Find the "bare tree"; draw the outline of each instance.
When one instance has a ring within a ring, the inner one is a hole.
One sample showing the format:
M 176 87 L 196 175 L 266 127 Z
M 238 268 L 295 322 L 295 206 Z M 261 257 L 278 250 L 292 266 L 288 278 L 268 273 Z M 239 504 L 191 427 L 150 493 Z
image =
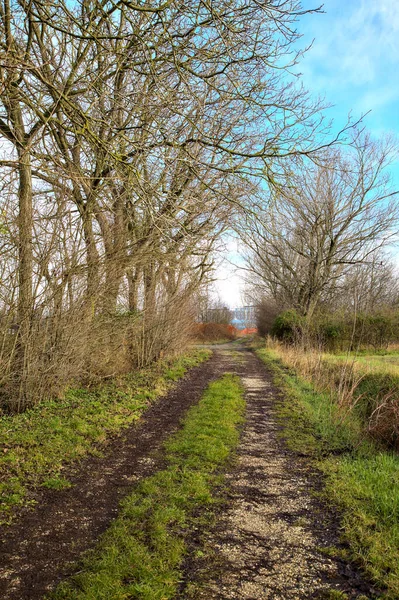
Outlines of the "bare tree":
M 302 163 L 294 166 L 289 175 L 287 185 L 282 191 L 274 193 L 263 213 L 255 218 L 244 220 L 244 226 L 239 228 L 249 252 L 248 261 L 248 270 L 256 279 L 257 284 L 284 306 L 294 307 L 302 314 L 311 318 L 317 306 L 347 274 L 353 266 L 371 261 L 376 251 L 388 243 L 397 233 L 398 206 L 395 197 L 397 193 L 391 186 L 385 169 L 395 148 L 390 140 L 380 143 L 373 142 L 367 134 L 355 137 L 351 146 L 345 149 L 330 151 L 321 166 L 305 167 Z
M 179 345 L 177 316 L 187 322 L 193 295 L 209 280 L 215 247 L 221 234 L 231 225 L 234 211 L 245 205 L 242 194 L 262 180 L 275 185 L 290 158 L 313 155 L 320 145 L 334 141 L 324 138 L 324 118 L 320 101 L 312 101 L 290 73 L 300 58 L 296 22 L 304 12 L 298 0 L 190 2 L 170 1 L 159 5 L 59 0 L 0 0 L 0 132 L 2 152 L 0 167 L 3 176 L 1 225 L 5 227 L 0 295 L 2 322 L 0 354 L 3 393 L 20 397 L 18 408 L 69 383 L 70 379 L 96 372 L 103 376 L 155 358 L 167 346 Z
M 377 311 L 393 309 L 397 309 L 399 302 L 399 279 L 396 267 L 392 259 L 384 252 L 376 252 L 371 257 L 369 261 L 356 265 L 342 278 L 328 304 L 331 309 L 347 312 L 361 312 L 371 314 Z

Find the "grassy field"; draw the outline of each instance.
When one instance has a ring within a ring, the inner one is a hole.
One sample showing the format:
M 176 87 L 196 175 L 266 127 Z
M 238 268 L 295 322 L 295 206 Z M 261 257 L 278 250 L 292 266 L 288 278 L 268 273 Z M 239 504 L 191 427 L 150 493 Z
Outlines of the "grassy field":
M 375 354 L 371 352 L 369 353 L 364 352 L 358 353 L 336 354 L 323 354 L 323 359 L 332 363 L 353 365 L 357 371 L 367 373 L 375 373 L 387 375 L 399 376 L 399 353 L 396 349 L 394 352 L 386 353 L 379 353 Z
M 358 564 L 376 584 L 384 590 L 380 598 L 392 600 L 399 598 L 399 455 L 395 452 L 386 450 L 365 434 L 363 417 L 356 410 L 349 411 L 338 402 L 338 398 L 330 390 L 322 392 L 314 386 L 308 373 L 306 378 L 302 377 L 293 369 L 289 358 L 284 360 L 284 351 L 258 350 L 259 356 L 274 370 L 276 382 L 285 392 L 285 398 L 278 409 L 288 444 L 295 450 L 312 458 L 325 475 L 324 498 L 342 511 L 343 540 L 348 544 L 348 556 Z
M 202 349 L 173 360 L 160 362 L 149 368 L 137 371 L 94 389 L 70 389 L 64 398 L 45 402 L 21 414 L 0 417 L 0 513 L 0 522 L 10 522 L 16 509 L 31 504 L 29 491 L 38 486 L 60 489 L 70 486 L 69 481 L 63 477 L 63 467 L 89 454 L 98 454 L 109 436 L 118 433 L 139 419 L 149 404 L 165 392 L 192 367 L 199 364 L 210 356 L 209 350 Z
M 123 598 L 146 600 L 166 600 L 174 597 L 181 579 L 180 567 L 186 551 L 185 539 L 191 528 L 195 527 L 205 518 L 197 509 L 214 507 L 213 487 L 221 482 L 220 468 L 225 464 L 239 440 L 238 426 L 242 421 L 245 406 L 241 384 L 236 376 L 227 374 L 209 386 L 199 404 L 190 409 L 181 430 L 169 439 L 166 445 L 167 468 L 142 481 L 130 496 L 123 501 L 120 514 L 103 537 L 94 551 L 88 553 L 75 578 L 62 584 L 50 598 L 60 600 L 119 600 Z

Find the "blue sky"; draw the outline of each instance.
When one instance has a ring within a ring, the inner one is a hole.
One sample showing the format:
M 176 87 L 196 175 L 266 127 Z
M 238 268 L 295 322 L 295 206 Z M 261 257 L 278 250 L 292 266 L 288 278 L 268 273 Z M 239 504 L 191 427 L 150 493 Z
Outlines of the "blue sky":
M 302 74 L 302 80 L 306 88 L 314 94 L 324 96 L 326 101 L 335 105 L 326 112 L 333 119 L 337 128 L 342 124 L 350 111 L 355 119 L 367 112 L 371 111 L 364 120 L 367 129 L 376 137 L 390 132 L 399 137 L 399 0 L 325 0 L 323 7 L 324 14 L 307 15 L 301 18 L 298 24 L 298 30 L 303 33 L 300 45 L 305 46 L 314 41 L 312 48 L 305 54 L 298 69 Z M 309 0 L 303 0 L 304 9 L 313 8 L 318 5 Z M 395 183 L 399 188 L 399 168 L 394 168 Z
M 334 105 L 326 111 L 327 116 L 334 121 L 334 128 L 337 132 L 345 123 L 349 112 L 355 120 L 370 111 L 364 120 L 364 124 L 373 136 L 378 138 L 390 132 L 399 138 L 399 0 L 325 0 L 323 7 L 324 14 L 312 14 L 301 17 L 297 28 L 303 35 L 300 46 L 305 47 L 314 40 L 313 45 L 302 59 L 298 67 L 304 87 L 316 96 L 323 96 L 327 103 Z M 226 262 L 218 269 L 219 280 L 216 287 L 222 301 L 232 307 L 241 305 L 242 283 L 239 272 Z M 237 250 L 235 240 L 228 245 L 228 260 L 237 261 Z M 391 168 L 394 186 L 399 189 L 399 160 Z M 318 7 L 317 1 L 303 0 L 303 8 L 309 9 Z

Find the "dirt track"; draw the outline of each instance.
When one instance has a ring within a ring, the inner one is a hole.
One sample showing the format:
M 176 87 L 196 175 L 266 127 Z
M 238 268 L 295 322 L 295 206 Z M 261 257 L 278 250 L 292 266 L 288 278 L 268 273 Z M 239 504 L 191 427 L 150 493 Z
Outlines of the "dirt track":
M 129 493 L 136 480 L 152 473 L 162 465 L 163 457 L 159 451 L 164 441 L 176 428 L 189 406 L 198 401 L 209 382 L 220 374 L 220 364 L 215 356 L 210 361 L 194 369 L 172 390 L 149 409 L 138 426 L 133 426 L 124 431 L 122 438 L 117 437 L 108 445 L 104 457 L 90 457 L 84 460 L 72 472 L 63 471 L 63 475 L 71 481 L 73 487 L 63 491 L 45 491 L 37 498 L 38 503 L 35 509 L 26 512 L 16 525 L 0 528 L 0 600 L 35 600 L 40 598 L 71 571 L 71 563 L 77 559 L 84 550 L 90 548 L 116 515 L 120 500 Z
M 197 401 L 208 383 L 225 371 L 233 371 L 240 375 L 246 389 L 248 412 L 236 465 L 228 476 L 229 488 L 225 510 L 214 531 L 205 533 L 205 544 L 213 550 L 211 559 L 187 559 L 180 598 L 255 600 L 300 600 L 325 597 L 326 590 L 342 590 L 350 598 L 373 597 L 373 591 L 351 566 L 339 560 L 327 558 L 319 549 L 338 544 L 338 520 L 312 496 L 312 492 L 319 484 L 318 476 L 311 471 L 305 460 L 288 451 L 280 437 L 273 409 L 277 393 L 263 364 L 243 347 L 221 346 L 214 348 L 215 354 L 211 361 L 195 369 L 165 397 L 148 411 L 139 426 L 132 427 L 109 445 L 104 458 L 89 458 L 81 463 L 75 473 L 66 474 L 73 484 L 73 488 L 60 492 L 44 492 L 35 510 L 27 511 L 16 525 L 1 530 L 0 571 L 0 597 L 4 600 L 34 600 L 40 598 L 71 572 L 71 564 L 83 551 L 92 546 L 117 513 L 118 503 L 139 478 L 149 475 L 162 466 L 161 443 L 175 430 L 188 407 Z M 189 592 L 186 585 L 195 582 L 194 592 Z

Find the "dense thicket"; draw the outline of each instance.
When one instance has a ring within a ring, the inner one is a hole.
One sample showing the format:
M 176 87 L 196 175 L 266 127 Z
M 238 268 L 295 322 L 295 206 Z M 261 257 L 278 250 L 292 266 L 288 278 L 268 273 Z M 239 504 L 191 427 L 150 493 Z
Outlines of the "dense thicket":
M 271 335 L 282 341 L 292 344 L 304 344 L 321 350 L 338 351 L 358 350 L 364 348 L 375 350 L 383 350 L 388 348 L 389 344 L 399 342 L 399 310 L 385 307 L 373 311 L 356 313 L 350 312 L 325 312 L 314 316 L 311 322 L 307 320 L 294 309 L 286 310 L 277 315 L 269 327 L 262 333 Z

